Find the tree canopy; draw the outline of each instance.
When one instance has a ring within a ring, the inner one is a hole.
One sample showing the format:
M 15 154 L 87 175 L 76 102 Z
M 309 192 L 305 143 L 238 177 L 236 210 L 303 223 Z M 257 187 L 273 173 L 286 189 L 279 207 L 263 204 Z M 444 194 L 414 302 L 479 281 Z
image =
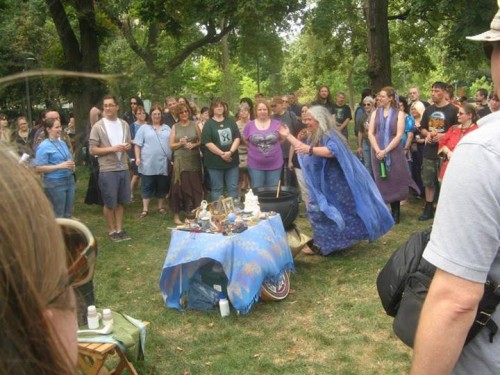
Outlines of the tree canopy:
M 395 0 L 249 0 L 245 1 L 159 0 L 36 0 L 28 1 L 0 0 L 0 74 L 5 75 L 36 68 L 60 68 L 73 71 L 107 73 L 122 77 L 105 82 L 85 79 L 30 78 L 30 88 L 34 105 L 59 106 L 66 101 L 73 102 L 83 120 L 89 108 L 106 90 L 116 92 L 122 99 L 138 94 L 149 99 L 163 101 L 169 94 L 185 94 L 205 105 L 213 97 L 223 95 L 232 103 L 259 90 L 268 96 L 299 90 L 305 98 L 311 98 L 319 84 L 329 84 L 333 91 L 347 91 L 352 105 L 357 99 L 356 94 L 369 85 L 375 88 L 392 83 L 402 91 L 415 84 L 426 89 L 434 79 L 446 80 L 460 87 L 469 87 L 489 76 L 489 68 L 486 60 L 480 58 L 480 45 L 465 40 L 465 36 L 485 30 L 496 11 L 496 2 L 492 0 L 465 1 Z M 19 113 L 26 109 L 25 86 L 23 81 L 2 89 L 1 109 Z M 292 25 L 301 25 L 301 32 L 291 38 Z

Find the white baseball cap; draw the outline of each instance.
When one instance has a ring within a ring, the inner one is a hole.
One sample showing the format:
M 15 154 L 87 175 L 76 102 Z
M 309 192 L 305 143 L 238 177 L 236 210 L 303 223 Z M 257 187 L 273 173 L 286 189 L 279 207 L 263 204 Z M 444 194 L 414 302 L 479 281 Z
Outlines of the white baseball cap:
M 480 41 L 491 42 L 500 40 L 500 0 L 496 0 L 499 8 L 490 25 L 490 30 L 477 35 L 473 36 L 466 37 L 467 39 L 475 41 Z

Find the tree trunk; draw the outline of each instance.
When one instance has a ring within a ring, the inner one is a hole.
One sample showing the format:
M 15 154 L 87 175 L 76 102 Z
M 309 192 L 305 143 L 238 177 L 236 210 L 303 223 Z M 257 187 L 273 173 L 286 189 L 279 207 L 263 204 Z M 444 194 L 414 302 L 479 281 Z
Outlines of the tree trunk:
M 221 62 L 223 75 L 222 78 L 222 98 L 228 103 L 229 109 L 233 110 L 239 101 L 238 94 L 238 88 L 231 71 L 231 67 L 229 53 L 229 49 L 228 36 L 226 33 L 221 40 Z M 224 29 L 224 18 L 221 22 L 221 29 Z
M 75 33 L 71 26 L 70 22 L 62 2 L 58 0 L 46 0 L 47 5 L 57 30 L 62 45 L 65 58 L 65 68 L 72 71 L 83 72 L 99 73 L 101 69 L 99 55 L 99 42 L 95 16 L 94 1 L 90 0 L 74 0 L 73 4 L 77 12 L 79 32 L 79 38 L 77 38 Z M 77 147 L 79 146 L 79 142 L 85 139 L 87 131 L 89 110 L 95 105 L 102 95 L 104 91 L 104 86 L 101 81 L 81 78 L 71 86 L 71 92 L 67 93 L 73 102 L 77 137 Z
M 353 78 L 353 74 L 355 65 L 357 58 L 357 56 L 353 56 L 352 61 L 349 65 L 348 68 L 348 73 L 346 81 L 346 84 L 348 88 L 348 94 L 347 101 L 350 106 L 353 117 L 354 119 L 354 112 L 356 108 L 355 96 L 356 94 L 354 90 Z
M 391 68 L 389 36 L 388 19 L 388 0 L 366 0 L 364 10 L 367 23 L 368 45 L 368 54 L 369 58 L 367 71 L 370 81 L 370 87 L 376 92 L 386 85 L 390 85 L 392 81 L 391 76 Z

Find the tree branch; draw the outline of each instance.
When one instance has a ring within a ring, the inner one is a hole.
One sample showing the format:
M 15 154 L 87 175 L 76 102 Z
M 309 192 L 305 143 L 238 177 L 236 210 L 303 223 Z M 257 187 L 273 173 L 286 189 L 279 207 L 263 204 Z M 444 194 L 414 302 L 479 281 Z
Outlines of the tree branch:
M 396 15 L 388 16 L 388 20 L 400 20 L 405 21 L 408 17 L 409 16 L 411 11 L 411 7 L 402 13 Z
M 206 45 L 209 44 L 215 43 L 221 40 L 223 36 L 224 36 L 230 32 L 235 28 L 236 24 L 228 23 L 218 34 L 214 25 L 210 22 L 207 26 L 207 35 L 200 39 L 188 45 L 175 56 L 167 62 L 166 66 L 168 70 L 172 70 L 181 65 L 184 60 L 193 52 L 197 49 Z
M 81 61 L 82 57 L 78 40 L 72 28 L 63 5 L 60 0 L 45 0 L 46 3 L 54 23 L 62 45 L 65 57 L 71 69 L 76 70 L 81 70 Z

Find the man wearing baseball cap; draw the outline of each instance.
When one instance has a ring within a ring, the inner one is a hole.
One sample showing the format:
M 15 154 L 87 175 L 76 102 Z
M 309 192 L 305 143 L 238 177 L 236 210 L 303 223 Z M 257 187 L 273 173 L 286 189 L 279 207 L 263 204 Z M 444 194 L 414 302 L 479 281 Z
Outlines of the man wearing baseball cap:
M 466 336 L 476 317 L 477 307 L 484 293 L 486 279 L 498 284 L 500 278 L 500 112 L 494 112 L 478 121 L 479 129 L 463 138 L 453 153 L 442 187 L 439 205 L 436 213 L 431 238 L 424 253 L 424 258 L 435 265 L 437 269 L 423 307 L 416 336 L 411 374 L 481 374 L 500 374 L 500 334 L 491 337 L 492 331 L 484 327 L 473 340 L 464 346 Z M 484 42 L 486 52 L 491 63 L 491 73 L 497 93 L 500 87 L 500 8 L 492 21 L 490 30 L 466 39 Z M 492 315 L 482 317 L 500 324 L 500 306 Z M 494 291 L 499 292 L 497 284 Z

